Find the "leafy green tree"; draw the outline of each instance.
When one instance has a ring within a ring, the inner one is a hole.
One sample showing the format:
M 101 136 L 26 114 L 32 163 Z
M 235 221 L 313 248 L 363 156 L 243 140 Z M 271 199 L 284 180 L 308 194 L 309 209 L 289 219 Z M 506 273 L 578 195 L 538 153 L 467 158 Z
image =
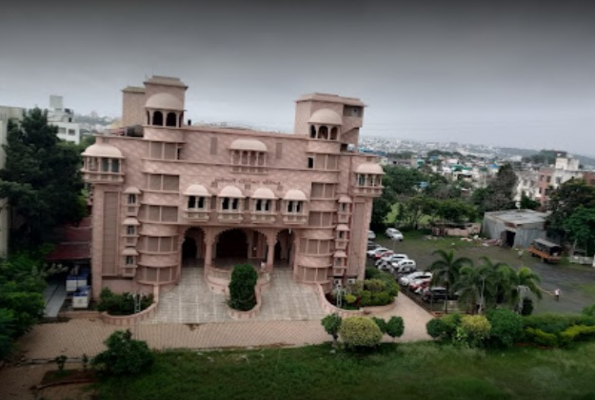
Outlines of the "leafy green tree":
M 548 217 L 548 230 L 551 234 L 558 235 L 563 237 L 567 234 L 567 230 L 565 226 L 566 222 L 581 206 L 585 209 L 591 209 L 595 208 L 595 187 L 587 185 L 585 181 L 581 179 L 572 179 L 562 184 L 558 189 L 553 191 L 550 197 L 549 208 L 551 213 Z
M 445 287 L 448 294 L 452 294 L 452 288 L 459 278 L 461 268 L 466 265 L 471 265 L 474 263 L 470 259 L 465 257 L 455 258 L 455 254 L 452 250 L 448 252 L 441 250 L 435 250 L 432 255 L 438 256 L 439 259 L 435 261 L 429 266 L 429 271 L 433 272 L 432 283 L 434 285 L 441 285 Z M 444 311 L 447 312 L 447 306 L 448 302 L 445 301 Z
M 509 302 L 519 313 L 523 307 L 523 300 L 533 294 L 538 299 L 542 299 L 542 292 L 538 285 L 541 280 L 539 275 L 527 267 L 522 267 L 511 276 L 512 280 L 510 300 Z
M 229 285 L 230 299 L 228 303 L 231 308 L 242 311 L 250 311 L 256 304 L 256 300 L 255 289 L 258 277 L 257 273 L 253 266 L 248 264 L 241 264 L 234 267 Z
M 499 347 L 511 347 L 523 336 L 523 321 L 521 316 L 507 309 L 493 309 L 488 311 L 486 316 L 491 325 L 490 339 L 492 343 Z
M 348 348 L 354 349 L 376 347 L 380 342 L 382 338 L 382 332 L 376 323 L 369 318 L 357 316 L 344 319 L 339 330 L 339 334 L 342 340 Z
M 500 167 L 496 176 L 487 186 L 488 195 L 484 200 L 485 204 L 484 205 L 485 211 L 496 211 L 516 208 L 514 200 L 515 190 L 518 182 L 518 178 L 511 164 L 505 164 Z
M 97 355 L 92 361 L 92 366 L 103 375 L 110 376 L 119 376 L 136 375 L 149 369 L 153 364 L 155 357 L 154 353 L 150 350 L 146 342 L 132 339 L 132 335 L 129 329 L 125 331 L 114 331 L 104 343 L 108 349 Z
M 444 221 L 453 222 L 457 223 L 467 221 L 474 221 L 477 217 L 477 209 L 472 205 L 465 201 L 457 199 L 448 199 L 436 203 L 436 213 L 438 217 Z
M 385 189 L 380 197 L 375 198 L 373 201 L 373 205 L 371 219 L 371 229 L 376 230 L 381 230 L 384 228 L 386 216 L 390 212 L 394 199 L 391 195 L 389 191 Z
M 541 206 L 540 203 L 534 200 L 529 197 L 523 192 L 521 195 L 520 205 L 520 209 L 538 210 L 537 209 Z
M 14 332 L 13 328 L 14 320 L 11 311 L 6 309 L 0 309 L 0 360 L 4 359 L 12 352 L 13 348 L 13 338 Z
M 563 223 L 563 227 L 567 233 L 567 237 L 574 242 L 573 249 L 574 250 L 577 244 L 583 247 L 587 256 L 592 256 L 595 252 L 595 207 L 589 208 L 579 205 L 575 210 Z
M 7 144 L 3 146 L 6 154 L 6 163 L 4 169 L 0 171 L 0 197 L 7 199 L 13 213 L 22 216 L 25 221 L 16 233 L 18 243 L 32 246 L 41 244 L 57 224 L 68 222 L 78 222 L 85 214 L 84 204 L 81 200 L 81 190 L 83 186 L 80 171 L 80 153 L 76 145 L 59 140 L 57 136 L 57 127 L 49 125 L 46 112 L 36 108 L 25 113 L 22 121 L 18 124 L 9 121 L 7 136 Z
M 342 318 L 338 313 L 334 313 L 325 316 L 322 320 L 321 323 L 327 333 L 333 337 L 333 342 L 336 346 L 340 328 L 342 323 Z

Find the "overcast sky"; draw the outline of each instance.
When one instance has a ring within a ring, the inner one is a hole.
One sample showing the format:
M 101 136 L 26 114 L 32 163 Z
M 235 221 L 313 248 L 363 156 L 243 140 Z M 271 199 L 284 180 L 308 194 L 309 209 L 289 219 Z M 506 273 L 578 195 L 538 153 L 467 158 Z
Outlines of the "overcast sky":
M 415 140 L 442 141 L 533 148 L 555 148 L 595 156 L 595 4 L 573 0 L 415 1 L 325 1 L 264 2 L 256 0 L 179 1 L 61 2 L 57 0 L 35 4 L 21 0 L 18 5 L 3 6 L 0 27 L 0 105 L 48 107 L 50 93 L 64 96 L 65 106 L 83 114 L 93 111 L 115 117 L 121 112 L 121 89 L 128 85 L 141 85 L 144 78 L 154 74 L 180 77 L 189 87 L 186 96 L 187 115 L 195 121 L 244 123 L 258 128 L 291 131 L 293 126 L 294 100 L 301 94 L 317 91 L 359 97 L 367 104 L 363 133 Z

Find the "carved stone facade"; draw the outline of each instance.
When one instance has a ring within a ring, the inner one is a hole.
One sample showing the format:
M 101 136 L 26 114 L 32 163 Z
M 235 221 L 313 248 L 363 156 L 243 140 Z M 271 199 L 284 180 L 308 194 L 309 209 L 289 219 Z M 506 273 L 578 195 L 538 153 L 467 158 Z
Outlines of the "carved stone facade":
M 375 156 L 359 153 L 356 149 L 365 105 L 358 99 L 315 93 L 297 99 L 294 135 L 184 124 L 184 98 L 187 87 L 178 79 L 156 76 L 144 82 L 144 88 L 124 88 L 123 120 L 129 125 L 97 138 L 96 144 L 84 151 L 83 177 L 92 187 L 93 215 L 92 269 L 94 295 L 106 286 L 117 291 L 147 290 L 174 284 L 180 279 L 182 265 L 204 265 L 205 273 L 219 270 L 225 259 L 242 259 L 270 270 L 278 265 L 289 266 L 298 282 L 322 284 L 329 291 L 335 279 L 363 278 L 367 237 L 373 198 L 381 194 L 383 172 Z

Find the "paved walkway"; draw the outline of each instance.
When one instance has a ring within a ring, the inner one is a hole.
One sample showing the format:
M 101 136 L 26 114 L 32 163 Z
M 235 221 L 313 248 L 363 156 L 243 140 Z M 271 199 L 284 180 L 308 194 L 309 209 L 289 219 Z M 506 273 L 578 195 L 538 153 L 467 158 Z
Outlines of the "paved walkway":
M 234 321 L 228 314 L 228 308 L 226 304 L 227 296 L 211 292 L 204 281 L 202 268 L 183 268 L 180 284 L 173 289 L 161 295 L 156 315 L 151 319 L 142 324 L 182 323 L 193 324 L 211 322 L 219 322 Z M 321 307 L 315 290 L 310 286 L 297 283 L 293 280 L 290 269 L 277 269 L 272 272 L 270 285 L 263 290 L 262 307 L 258 316 L 252 321 L 320 320 L 325 314 Z

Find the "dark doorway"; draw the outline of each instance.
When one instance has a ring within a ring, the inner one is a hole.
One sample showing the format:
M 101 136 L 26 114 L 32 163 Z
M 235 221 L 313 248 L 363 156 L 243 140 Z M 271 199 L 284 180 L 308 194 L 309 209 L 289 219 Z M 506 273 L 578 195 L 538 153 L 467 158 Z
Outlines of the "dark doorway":
M 222 233 L 219 237 L 217 242 L 216 255 L 217 258 L 248 258 L 248 243 L 246 235 L 241 229 L 233 229 Z
M 195 239 L 186 236 L 182 246 L 182 259 L 185 260 L 192 260 L 196 259 L 197 255 L 197 250 L 198 250 Z

